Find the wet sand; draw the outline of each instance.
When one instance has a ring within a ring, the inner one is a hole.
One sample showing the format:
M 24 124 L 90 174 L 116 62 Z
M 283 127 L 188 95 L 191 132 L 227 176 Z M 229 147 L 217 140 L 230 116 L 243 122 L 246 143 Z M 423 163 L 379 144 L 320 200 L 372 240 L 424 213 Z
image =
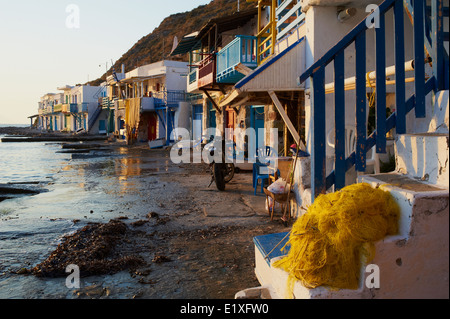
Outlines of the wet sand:
M 17 285 L 26 285 L 28 291 L 11 290 L 11 298 L 109 298 L 120 299 L 131 298 L 154 299 L 166 298 L 181 299 L 202 299 L 233 298 L 238 291 L 259 285 L 254 272 L 254 246 L 252 240 L 254 236 L 288 230 L 280 220 L 280 211 L 272 223 L 264 207 L 264 195 L 253 196 L 251 171 L 239 173 L 227 184 L 225 192 L 219 192 L 213 184 L 208 188 L 211 179 L 207 164 L 172 164 L 167 150 L 150 150 L 147 145 L 129 147 L 122 144 L 110 144 L 113 150 L 93 164 L 82 168 L 84 172 L 100 175 L 110 181 L 107 185 L 84 185 L 84 187 L 108 187 L 107 192 L 117 200 L 114 210 L 111 214 L 114 218 L 103 218 L 105 223 L 116 217 L 127 226 L 127 232 L 115 247 L 115 254 L 120 257 L 137 256 L 144 262 L 114 273 L 81 277 L 81 289 L 65 288 L 65 278 L 39 278 L 26 271 L 18 269 L 17 274 L 8 274 L 10 280 L 15 280 Z M 30 265 L 24 265 L 27 269 L 45 261 L 55 249 Z M 111 164 L 111 158 L 120 155 L 120 161 Z M 85 220 L 71 220 L 75 224 L 80 223 L 80 229 Z M 91 215 L 84 211 L 80 215 L 96 216 L 97 212 Z M 56 212 L 51 218 L 59 219 Z

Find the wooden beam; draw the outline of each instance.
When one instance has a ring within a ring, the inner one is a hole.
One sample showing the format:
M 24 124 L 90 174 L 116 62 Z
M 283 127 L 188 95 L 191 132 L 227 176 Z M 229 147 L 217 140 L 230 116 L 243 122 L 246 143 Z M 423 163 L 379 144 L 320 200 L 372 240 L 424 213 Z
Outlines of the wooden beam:
M 247 103 L 248 99 L 249 101 L 249 96 L 246 96 L 246 97 L 238 102 L 231 105 L 230 107 L 235 108 L 238 106 L 242 105 L 243 104 Z
M 274 91 L 268 91 L 268 93 L 281 116 L 283 120 L 286 124 L 288 128 L 294 139 L 299 146 L 301 150 L 306 152 L 306 148 L 302 141 L 301 140 L 299 135 L 291 121 L 285 111 L 281 103 L 276 95 Z
M 240 92 L 239 90 L 235 89 L 229 95 L 225 97 L 225 99 L 220 102 L 219 105 L 219 106 L 224 107 L 231 103 L 238 95 L 239 97 Z
M 207 96 L 208 98 L 212 103 L 217 112 L 220 114 L 222 113 L 220 109 L 214 100 L 206 90 L 202 90 Z
M 241 63 L 239 63 L 233 68 L 240 73 L 244 74 L 246 76 L 250 74 L 253 70 L 250 68 L 246 66 Z

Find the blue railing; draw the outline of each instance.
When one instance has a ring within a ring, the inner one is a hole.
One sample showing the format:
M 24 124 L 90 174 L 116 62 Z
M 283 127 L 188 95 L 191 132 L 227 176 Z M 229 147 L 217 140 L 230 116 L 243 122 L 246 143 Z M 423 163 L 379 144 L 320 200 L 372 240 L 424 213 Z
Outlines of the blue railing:
M 177 106 L 177 103 L 180 102 L 187 101 L 187 94 L 185 91 L 179 90 L 164 90 L 166 91 L 161 91 L 152 93 L 152 95 L 155 99 L 155 108 L 158 109 L 163 109 L 167 107 L 168 106 Z
M 70 112 L 73 113 L 78 113 L 78 105 L 73 103 L 71 103 L 69 104 Z
M 189 75 L 189 84 L 191 84 L 195 82 L 196 80 L 197 82 L 197 69 L 195 68 L 189 73 L 188 77 Z
M 253 36 L 237 35 L 235 39 L 232 41 L 219 52 L 217 54 L 217 70 L 216 81 L 219 83 L 236 83 L 245 76 L 235 70 L 235 66 L 241 63 L 250 68 L 257 68 L 257 63 L 256 50 L 257 38 Z
M 301 10 L 301 0 L 285 0 L 281 1 L 279 0 L 278 6 L 276 10 L 277 20 L 277 40 L 279 40 L 289 33 L 293 29 L 300 25 L 305 20 L 305 14 Z
M 431 55 L 433 62 L 433 75 L 426 81 L 425 74 L 425 28 L 424 24 L 425 2 L 416 0 L 412 5 L 414 48 L 414 94 L 406 100 L 405 93 L 405 52 L 404 7 L 403 0 L 385 0 L 378 8 L 379 25 L 375 27 L 376 89 L 376 129 L 367 139 L 366 92 L 366 31 L 368 27 L 365 19 L 353 29 L 340 41 L 301 75 L 298 82 L 302 83 L 311 78 L 311 97 L 313 126 L 311 152 L 312 200 L 334 185 L 336 190 L 345 186 L 345 172 L 355 165 L 357 172 L 364 172 L 366 167 L 366 154 L 375 144 L 377 153 L 386 153 L 386 133 L 395 127 L 398 134 L 406 133 L 406 115 L 414 108 L 416 117 L 425 117 L 425 96 L 433 90 L 448 89 L 448 59 L 443 44 L 445 37 L 443 29 L 443 0 L 433 0 L 431 11 L 432 29 L 430 51 L 435 53 Z M 344 50 L 354 43 L 355 49 L 355 79 L 356 104 L 355 108 L 356 118 L 356 150 L 346 158 L 345 151 L 345 98 L 344 75 L 345 67 Z M 326 129 L 325 68 L 330 64 L 334 65 L 335 143 L 335 169 L 326 177 Z M 386 119 L 386 71 L 385 13 L 393 9 L 394 16 L 395 82 L 396 112 Z M 405 6 L 411 1 L 405 0 Z M 447 68 L 442 67 L 447 62 Z
M 88 103 L 79 103 L 78 105 L 77 103 L 78 113 L 88 112 Z

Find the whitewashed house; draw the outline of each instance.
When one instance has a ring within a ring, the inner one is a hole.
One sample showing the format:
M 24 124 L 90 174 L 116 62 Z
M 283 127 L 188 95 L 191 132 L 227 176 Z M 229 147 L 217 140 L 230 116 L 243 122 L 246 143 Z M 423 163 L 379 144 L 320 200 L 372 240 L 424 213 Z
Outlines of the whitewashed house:
M 106 120 L 102 116 L 98 98 L 99 95 L 105 95 L 106 91 L 103 87 L 84 85 L 71 86 L 67 85 L 57 89 L 63 93 L 49 93 L 42 97 L 39 103 L 39 123 L 38 127 L 44 130 L 54 131 L 71 132 L 83 131 L 92 134 L 106 134 Z
M 171 135 L 173 128 L 180 127 L 188 128 L 190 114 L 187 105 L 186 78 L 189 63 L 167 60 L 157 62 L 139 67 L 129 72 L 125 72 L 123 68 L 121 73 L 108 77 L 108 97 L 110 104 L 114 106 L 114 121 L 116 135 L 125 138 L 130 142 L 154 142 L 155 147 L 169 144 L 172 139 Z
M 38 124 L 38 128 L 43 129 L 41 130 L 56 131 L 61 130 L 62 125 L 63 121 L 59 107 L 63 100 L 63 93 L 48 93 L 40 98 L 40 102 L 38 104 L 38 111 L 39 117 Z

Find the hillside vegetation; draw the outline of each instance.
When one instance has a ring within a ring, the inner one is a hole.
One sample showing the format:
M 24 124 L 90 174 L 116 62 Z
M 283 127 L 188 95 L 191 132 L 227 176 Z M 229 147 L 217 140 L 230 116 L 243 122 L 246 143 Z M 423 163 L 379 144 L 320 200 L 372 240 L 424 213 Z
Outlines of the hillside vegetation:
M 210 19 L 230 15 L 237 11 L 237 0 L 212 0 L 209 4 L 200 6 L 188 12 L 179 13 L 171 15 L 163 20 L 160 25 L 149 34 L 144 36 L 116 61 L 114 65 L 116 72 L 120 72 L 122 63 L 124 64 L 126 72 L 130 71 L 135 68 L 144 65 L 159 61 L 168 56 L 173 46 L 173 42 L 175 35 L 180 41 L 183 36 L 195 31 L 199 31 Z M 240 11 L 255 7 L 255 3 L 250 3 L 240 0 Z M 91 85 L 98 85 L 106 79 L 106 73 L 100 78 L 88 83 Z M 186 61 L 188 57 L 178 57 L 178 59 L 182 59 Z M 112 68 L 108 71 L 107 75 L 111 74 Z

